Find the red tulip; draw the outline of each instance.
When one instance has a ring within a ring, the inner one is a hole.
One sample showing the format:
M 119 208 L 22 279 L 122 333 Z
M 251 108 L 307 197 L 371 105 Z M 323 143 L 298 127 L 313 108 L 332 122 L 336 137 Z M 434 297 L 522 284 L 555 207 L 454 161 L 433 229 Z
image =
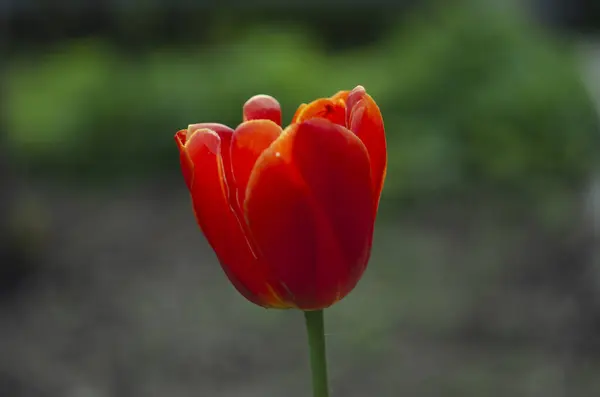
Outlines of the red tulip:
M 274 98 L 264 95 L 253 96 L 243 107 L 243 122 L 234 130 L 222 124 L 212 123 L 193 124 L 174 135 L 179 148 L 183 176 L 191 194 L 195 215 L 199 225 L 216 254 L 225 272 L 238 291 L 254 304 L 269 308 L 295 308 L 310 310 L 326 308 L 346 296 L 355 286 L 363 274 L 370 256 L 374 224 L 386 170 L 387 159 L 384 126 L 379 108 L 362 86 L 350 91 L 342 91 L 330 98 L 323 98 L 300 106 L 288 127 L 282 130 L 280 105 Z

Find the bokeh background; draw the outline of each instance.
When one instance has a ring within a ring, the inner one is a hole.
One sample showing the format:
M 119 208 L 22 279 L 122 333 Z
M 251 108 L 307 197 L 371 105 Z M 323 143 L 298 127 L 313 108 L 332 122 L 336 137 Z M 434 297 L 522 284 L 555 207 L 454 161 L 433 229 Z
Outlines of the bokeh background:
M 0 10 L 3 22 L 0 277 L 0 397 L 309 396 L 310 386 L 303 320 L 299 312 L 263 310 L 245 301 L 231 287 L 195 223 L 179 168 L 173 133 L 193 122 L 218 121 L 234 126 L 240 122 L 242 103 L 257 92 L 277 96 L 289 121 L 298 104 L 363 84 L 379 103 L 387 125 L 389 165 L 370 268 L 354 292 L 326 313 L 332 396 L 382 396 L 591 397 L 600 395 L 600 48 L 600 9 L 596 1 L 400 1 L 396 3 L 330 6 L 305 1 L 274 7 L 177 1 L 70 1 L 2 0 Z

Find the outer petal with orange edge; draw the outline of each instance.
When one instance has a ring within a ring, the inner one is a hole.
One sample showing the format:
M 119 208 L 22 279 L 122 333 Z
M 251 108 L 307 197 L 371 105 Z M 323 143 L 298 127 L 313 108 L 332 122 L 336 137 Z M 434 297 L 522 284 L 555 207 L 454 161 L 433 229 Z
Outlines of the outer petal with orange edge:
M 191 163 L 193 169 L 190 187 L 194 211 L 199 225 L 217 256 L 229 279 L 239 292 L 252 302 L 265 307 L 290 307 L 274 292 L 269 283 L 270 279 L 265 266 L 258 259 L 249 247 L 248 242 L 239 222 L 231 208 L 227 196 L 228 187 L 225 178 L 223 153 L 228 152 L 228 147 L 224 147 L 220 135 L 211 129 L 201 128 L 193 131 L 183 144 L 182 153 Z
M 289 127 L 259 158 L 250 177 L 245 204 L 246 218 L 254 238 L 272 273 L 282 286 L 286 288 L 297 306 L 302 309 L 318 309 L 327 307 L 342 298 L 352 290 L 362 275 L 370 255 L 374 218 L 371 174 L 368 153 L 363 143 L 350 130 L 324 119 L 316 118 Z

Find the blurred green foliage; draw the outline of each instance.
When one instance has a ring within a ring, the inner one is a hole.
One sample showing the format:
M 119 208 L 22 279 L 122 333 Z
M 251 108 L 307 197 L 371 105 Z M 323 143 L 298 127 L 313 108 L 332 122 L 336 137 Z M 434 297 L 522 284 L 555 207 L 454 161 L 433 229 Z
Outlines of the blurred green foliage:
M 145 176 L 179 167 L 172 133 L 196 121 L 218 121 L 234 126 L 241 120 L 241 107 L 245 100 L 258 92 L 277 96 L 284 109 L 284 119 L 288 121 L 299 104 L 362 83 L 380 104 L 386 122 L 390 156 L 386 198 L 418 199 L 465 191 L 475 187 L 519 194 L 547 192 L 557 186 L 576 185 L 587 175 L 597 149 L 597 116 L 580 80 L 570 51 L 512 15 L 468 11 L 446 12 L 442 14 L 427 14 L 409 21 L 376 44 L 331 54 L 319 45 L 319 41 L 300 28 L 258 27 L 217 47 L 169 48 L 134 56 L 120 51 L 101 41 L 74 41 L 41 55 L 25 54 L 12 60 L 9 72 L 9 131 L 16 156 L 33 170 L 73 176 Z

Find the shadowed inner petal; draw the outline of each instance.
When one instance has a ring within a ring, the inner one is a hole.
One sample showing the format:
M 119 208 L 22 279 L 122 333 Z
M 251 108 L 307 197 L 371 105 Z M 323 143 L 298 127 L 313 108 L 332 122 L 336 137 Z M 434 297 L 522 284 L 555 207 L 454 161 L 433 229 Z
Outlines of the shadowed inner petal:
M 314 118 L 323 118 L 341 126 L 345 126 L 346 124 L 345 118 L 346 110 L 345 104 L 343 99 L 336 99 L 322 98 L 314 101 L 298 110 L 297 113 L 294 117 L 294 122 L 299 123 Z
M 342 100 L 346 104 L 350 91 L 344 90 L 342 91 L 340 91 L 333 95 L 330 99 L 334 101 L 337 101 Z
M 235 203 L 241 217 L 243 220 L 242 205 L 245 199 L 248 182 L 250 175 L 255 164 L 260 155 L 278 138 L 282 131 L 281 127 L 270 120 L 261 119 L 257 120 L 251 120 L 243 123 L 238 126 L 235 131 L 232 138 L 230 153 L 231 168 L 235 187 Z
M 351 114 L 357 103 L 366 96 L 366 91 L 363 87 L 359 85 L 349 92 L 346 101 L 346 124 L 349 129 L 350 125 Z

